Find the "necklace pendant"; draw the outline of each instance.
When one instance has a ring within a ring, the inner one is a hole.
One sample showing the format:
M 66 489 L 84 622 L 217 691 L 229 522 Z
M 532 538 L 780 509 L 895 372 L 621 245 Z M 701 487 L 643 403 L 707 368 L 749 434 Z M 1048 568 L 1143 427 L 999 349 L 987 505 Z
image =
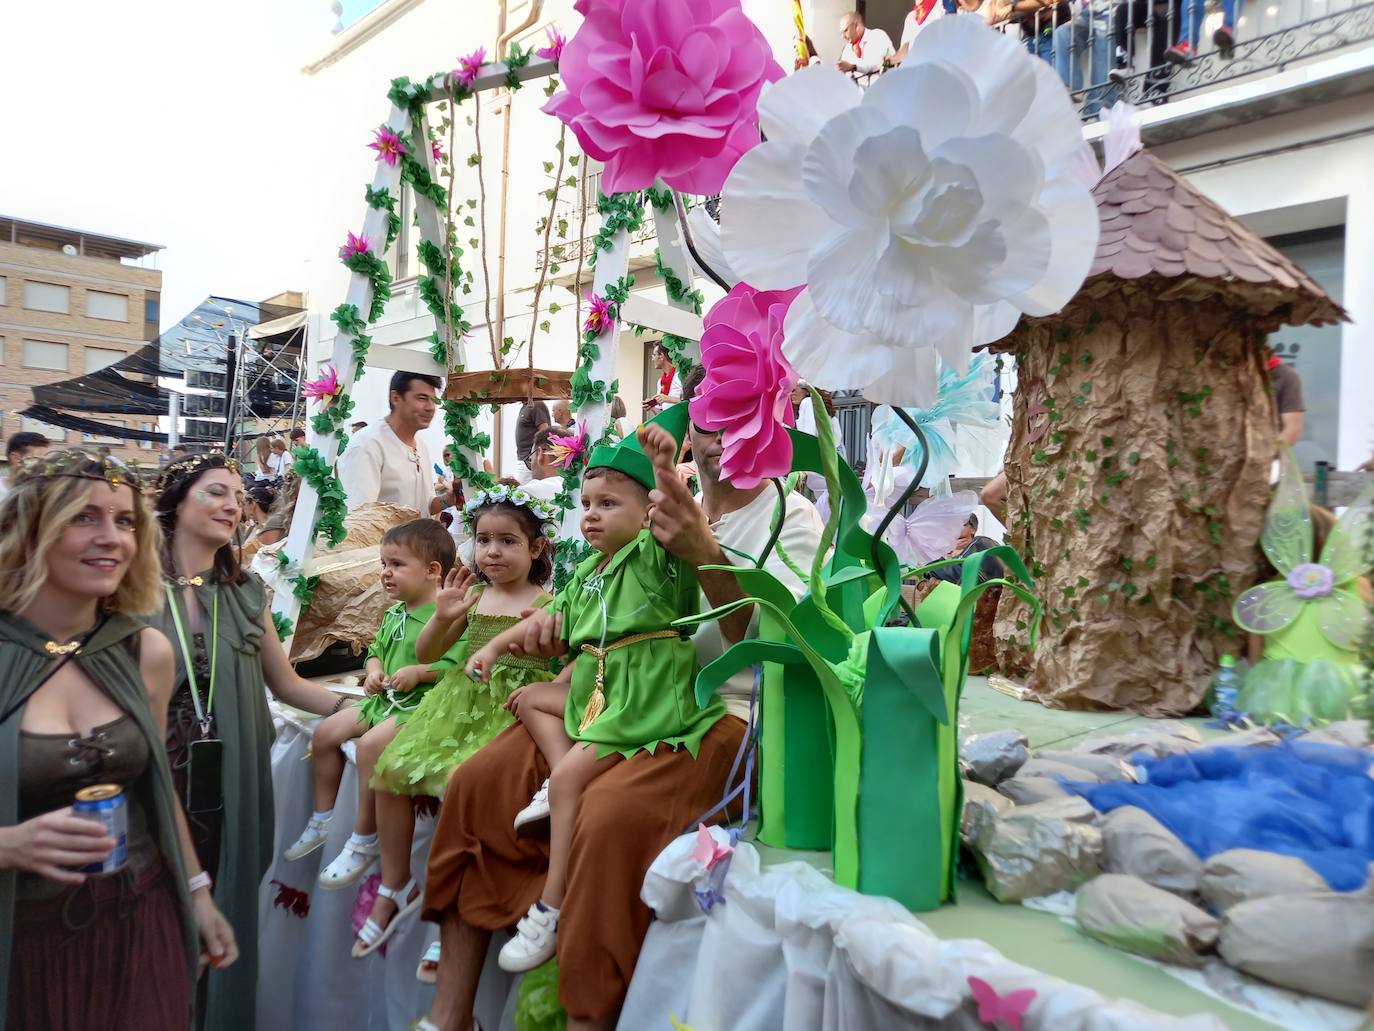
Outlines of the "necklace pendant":
M 204 581 L 202 577 L 198 575 L 193 577 L 176 576 L 173 581 L 174 585 L 178 587 L 184 587 L 191 586 L 198 587 L 203 585 Z
M 57 656 L 69 654 L 77 650 L 80 646 L 80 641 L 74 641 L 62 644 L 50 640 L 45 643 L 45 650 L 51 655 Z

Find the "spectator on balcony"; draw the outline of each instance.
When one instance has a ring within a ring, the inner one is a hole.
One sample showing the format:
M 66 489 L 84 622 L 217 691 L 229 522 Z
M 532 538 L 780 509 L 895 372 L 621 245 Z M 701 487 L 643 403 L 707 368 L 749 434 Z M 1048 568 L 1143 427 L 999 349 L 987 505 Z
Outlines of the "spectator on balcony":
M 866 27 L 863 17 L 857 12 L 849 12 L 842 17 L 840 26 L 845 45 L 837 64 L 838 69 L 856 78 L 874 74 L 882 69 L 887 59 L 893 56 L 894 50 L 890 37 L 881 29 Z
M 1095 116 L 1102 108 L 1110 106 L 1112 92 L 1121 92 L 1109 81 L 1110 35 L 1110 0 L 1085 0 L 1071 21 L 1060 25 L 1054 30 L 1053 43 L 1056 69 L 1065 86 L 1076 92 L 1084 89 L 1083 66 L 1088 64 L 1090 88 L 1083 98 L 1082 115 L 1089 118 Z
M 1054 66 L 1054 30 L 1058 25 L 1070 22 L 1070 6 L 1067 0 L 992 0 L 993 8 L 988 23 L 995 25 L 1005 22 L 1019 23 L 1023 44 L 1029 52 Z
M 1184 7 L 1182 19 L 1175 14 L 1175 20 L 1182 23 L 1181 38 L 1168 49 L 1165 56 L 1172 63 L 1181 65 L 1188 63 L 1197 56 L 1205 10 L 1205 0 L 1182 0 Z M 1242 0 L 1222 0 L 1223 24 L 1213 33 L 1213 41 L 1222 56 L 1228 59 L 1232 56 L 1235 40 L 1235 27 L 1240 11 Z
M 954 12 L 946 8 L 946 0 L 915 0 L 912 10 L 905 16 L 898 48 L 893 58 L 893 64 L 902 64 L 916 38 L 923 29 L 937 20 L 945 14 Z M 949 9 L 954 7 L 953 0 L 949 1 Z
M 1169 77 L 1165 54 L 1169 46 L 1180 38 L 1177 14 L 1170 18 L 1170 0 L 1122 0 L 1114 5 L 1111 19 L 1114 52 L 1113 65 L 1108 77 L 1115 83 L 1124 83 L 1133 70 L 1135 31 L 1144 27 L 1148 36 L 1149 58 L 1149 69 L 1142 92 L 1144 97 L 1162 101 Z

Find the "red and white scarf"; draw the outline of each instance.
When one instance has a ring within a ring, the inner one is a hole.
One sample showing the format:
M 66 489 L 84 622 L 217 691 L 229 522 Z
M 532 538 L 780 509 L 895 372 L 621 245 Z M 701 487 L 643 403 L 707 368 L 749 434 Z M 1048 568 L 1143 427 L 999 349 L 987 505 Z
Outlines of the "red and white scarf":
M 922 25 L 936 7 L 940 0 L 916 0 L 913 7 L 913 11 L 917 25 Z

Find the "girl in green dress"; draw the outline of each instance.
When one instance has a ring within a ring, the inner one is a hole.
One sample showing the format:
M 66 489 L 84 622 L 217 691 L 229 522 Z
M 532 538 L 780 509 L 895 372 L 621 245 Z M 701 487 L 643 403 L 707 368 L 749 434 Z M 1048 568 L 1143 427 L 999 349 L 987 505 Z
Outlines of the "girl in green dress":
M 515 820 L 516 828 L 546 817 L 550 820 L 550 858 L 545 888 L 499 956 L 501 967 L 513 973 L 535 969 L 553 956 L 576 808 L 583 789 L 618 762 L 659 746 L 686 747 L 694 757 L 705 734 L 726 711 L 718 698 L 699 708 L 693 693 L 697 660 L 692 642 L 671 627 L 675 620 L 698 611 L 699 588 L 693 567 L 665 551 L 650 534 L 650 492 L 655 476 L 675 477 L 675 449 L 657 449 L 651 462 L 637 436 L 593 450 L 582 487 L 582 532 L 596 552 L 579 566 L 569 586 L 557 596 L 551 609 L 563 616 L 563 634 L 574 660 L 552 683 L 526 686 L 513 694 L 509 702 L 551 766 L 551 777 Z M 519 626 L 490 642 L 467 661 L 473 679 L 484 678 L 510 646 L 524 636 Z M 678 405 L 654 419 L 680 442 L 686 427 L 686 405 Z
M 543 587 L 551 577 L 558 510 L 514 485 L 499 485 L 468 500 L 464 516 L 474 553 L 467 559 L 476 572 L 462 564 L 451 571 L 437 597 L 435 612 L 416 640 L 416 656 L 422 661 L 447 655 L 457 662 L 426 695 L 376 762 L 373 783 L 381 848 L 382 888 L 352 950 L 356 959 L 370 954 L 392 936 L 404 918 L 419 908 L 422 894 L 409 873 L 415 816 L 411 796 L 442 796 L 452 770 L 515 721 L 507 706 L 508 695 L 529 682 L 548 680 L 548 660 L 503 655 L 485 683 L 469 678 L 463 667 L 466 657 L 521 620 L 521 614 L 550 600 Z

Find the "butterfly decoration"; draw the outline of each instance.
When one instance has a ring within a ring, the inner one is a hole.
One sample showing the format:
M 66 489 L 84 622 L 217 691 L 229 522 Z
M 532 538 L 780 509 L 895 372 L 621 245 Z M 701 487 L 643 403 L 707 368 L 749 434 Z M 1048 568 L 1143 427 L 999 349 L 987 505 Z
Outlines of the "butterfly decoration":
M 293 887 L 279 880 L 274 879 L 270 883 L 278 888 L 277 894 L 274 900 L 274 908 L 282 908 L 292 915 L 303 919 L 308 917 L 310 909 L 309 896 L 307 892 Z
M 1368 483 L 1352 505 L 1346 509 L 1330 533 L 1319 557 L 1314 560 L 1313 531 L 1308 499 L 1299 466 L 1288 448 L 1283 449 L 1280 480 L 1267 513 L 1260 543 L 1281 578 L 1251 587 L 1236 600 L 1233 613 L 1236 623 L 1247 632 L 1269 635 L 1291 626 L 1306 609 L 1315 613 L 1322 637 L 1334 648 L 1351 651 L 1359 648 L 1370 614 L 1352 584 L 1369 566 L 1362 551 L 1374 509 L 1374 482 Z
M 1022 1022 L 1027 1010 L 1038 994 L 1035 989 L 1020 989 L 1001 995 L 989 984 L 978 977 L 968 976 L 967 981 L 978 1009 L 977 1018 L 986 1026 L 997 1028 L 1008 1028 L 1012 1031 L 1022 1031 Z
M 693 853 L 693 858 L 702 863 L 708 871 L 713 869 L 722 860 L 733 854 L 734 850 L 733 845 L 720 845 L 704 824 L 699 824 L 696 844 Z

